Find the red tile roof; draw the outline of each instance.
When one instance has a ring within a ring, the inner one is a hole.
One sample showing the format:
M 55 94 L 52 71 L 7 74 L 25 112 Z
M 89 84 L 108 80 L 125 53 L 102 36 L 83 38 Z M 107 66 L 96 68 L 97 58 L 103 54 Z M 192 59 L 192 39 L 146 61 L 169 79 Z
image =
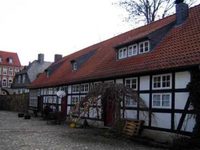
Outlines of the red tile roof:
M 31 88 L 46 87 L 85 81 L 90 80 L 133 74 L 166 69 L 196 65 L 200 65 L 200 5 L 190 9 L 189 16 L 185 22 L 181 25 L 173 27 L 156 47 L 150 52 L 145 54 L 139 55 L 125 59 L 120 60 L 116 60 L 115 46 L 139 39 L 146 36 L 151 33 L 175 21 L 175 15 L 170 16 L 147 25 L 130 31 L 105 41 L 94 45 L 72 54 L 63 58 L 61 61 L 64 61 L 60 67 L 48 78 L 44 73 L 37 79 L 32 83 Z M 96 53 L 76 71 L 72 71 L 71 65 L 71 61 L 95 49 L 96 49 Z
M 12 66 L 16 66 L 21 67 L 21 65 L 20 61 L 18 57 L 18 54 L 13 52 L 1 51 L 0 52 L 0 57 L 2 61 L 1 63 L 0 61 L 0 65 Z M 12 65 L 11 62 L 10 64 L 8 60 L 10 57 L 13 61 Z

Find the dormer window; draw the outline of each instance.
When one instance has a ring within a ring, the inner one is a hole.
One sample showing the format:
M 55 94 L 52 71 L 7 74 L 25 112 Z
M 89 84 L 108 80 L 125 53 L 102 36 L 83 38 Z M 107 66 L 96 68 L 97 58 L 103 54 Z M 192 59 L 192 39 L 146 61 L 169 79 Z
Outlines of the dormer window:
M 137 55 L 138 51 L 137 53 L 138 50 L 138 48 L 137 44 L 133 44 L 133 45 L 128 46 L 128 57 Z
M 119 49 L 119 59 L 122 59 L 127 57 L 127 48 L 126 47 L 124 48 Z
M 77 68 L 77 62 L 75 61 L 73 61 L 71 62 L 72 66 L 72 70 L 77 70 L 78 66 Z
M 0 57 L 0 63 L 2 63 L 2 57 Z
M 145 53 L 150 51 L 150 45 L 149 40 L 145 40 L 147 41 L 144 41 L 136 43 L 126 46 L 123 47 L 118 50 L 118 59 L 121 59 L 134 56 L 136 55 Z
M 149 41 L 143 41 L 145 42 L 140 42 L 139 45 L 139 54 L 140 54 L 144 53 L 149 52 L 150 48 L 149 43 Z
M 7 59 L 9 64 L 12 64 L 13 63 L 13 59 L 11 58 L 9 58 Z

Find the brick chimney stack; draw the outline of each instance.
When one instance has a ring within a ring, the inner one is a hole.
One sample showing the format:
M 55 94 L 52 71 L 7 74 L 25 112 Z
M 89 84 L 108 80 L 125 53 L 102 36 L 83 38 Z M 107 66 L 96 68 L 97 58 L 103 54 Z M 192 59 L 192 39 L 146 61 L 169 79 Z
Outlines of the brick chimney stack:
M 56 62 L 62 59 L 62 55 L 58 54 L 55 54 L 54 58 L 54 62 Z

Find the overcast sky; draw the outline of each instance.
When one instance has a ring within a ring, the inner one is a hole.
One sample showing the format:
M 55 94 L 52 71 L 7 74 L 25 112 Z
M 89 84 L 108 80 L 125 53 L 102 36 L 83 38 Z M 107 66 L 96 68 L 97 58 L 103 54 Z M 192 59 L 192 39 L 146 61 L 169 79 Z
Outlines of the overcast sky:
M 129 30 L 132 28 L 129 23 L 122 22 L 125 11 L 111 3 L 118 1 L 116 0 L 0 0 L 0 50 L 17 52 L 22 65 L 27 65 L 29 61 L 37 59 L 38 53 L 45 53 L 45 60 L 49 61 L 53 61 L 54 57 L 54 54 L 61 54 L 65 56 L 71 53 L 119 34 Z

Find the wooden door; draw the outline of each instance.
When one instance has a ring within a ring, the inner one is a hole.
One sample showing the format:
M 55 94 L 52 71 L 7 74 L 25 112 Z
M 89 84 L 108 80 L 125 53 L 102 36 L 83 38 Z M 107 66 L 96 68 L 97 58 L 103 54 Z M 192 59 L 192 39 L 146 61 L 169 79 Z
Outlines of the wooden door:
M 62 98 L 61 103 L 61 111 L 65 116 L 67 113 L 67 97 L 66 96 Z
M 105 112 L 104 125 L 107 126 L 112 126 L 114 122 L 114 117 L 115 109 L 115 105 L 113 101 L 109 101 L 109 99 L 106 103 L 104 111 L 105 111 L 104 114 Z

